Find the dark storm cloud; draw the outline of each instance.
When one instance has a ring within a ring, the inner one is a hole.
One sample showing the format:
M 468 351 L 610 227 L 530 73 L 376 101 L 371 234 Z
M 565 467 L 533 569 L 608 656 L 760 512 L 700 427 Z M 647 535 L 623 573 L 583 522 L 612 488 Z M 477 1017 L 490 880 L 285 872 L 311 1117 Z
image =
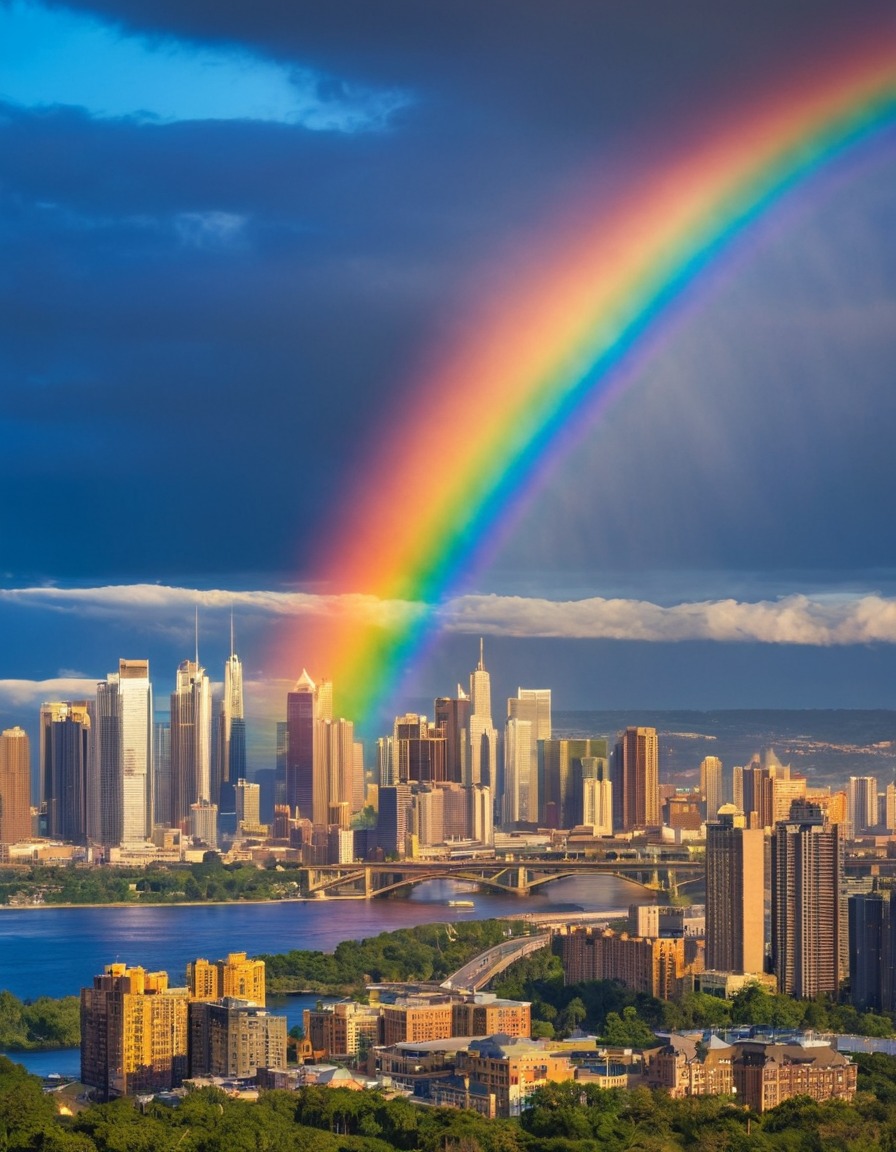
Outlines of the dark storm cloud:
M 320 99 L 338 101 L 353 86 L 403 91 L 408 100 L 381 125 L 347 133 L 251 122 L 142 123 L 93 119 L 75 109 L 0 109 L 0 318 L 3 451 L 0 474 L 13 495 L 0 510 L 5 569 L 19 573 L 144 576 L 304 569 L 367 440 L 400 414 L 403 389 L 434 337 L 450 331 L 455 313 L 511 237 L 524 236 L 590 174 L 597 203 L 627 165 L 630 174 L 658 146 L 688 135 L 703 114 L 811 45 L 854 29 L 857 9 L 844 3 L 723 5 L 713 2 L 559 3 L 526 0 L 246 4 L 99 0 L 65 6 L 114 21 L 126 33 L 235 46 L 316 74 Z M 660 438 L 656 470 L 643 478 L 624 474 L 625 454 L 602 441 L 606 470 L 588 476 L 594 490 L 629 493 L 605 512 L 595 545 L 584 548 L 583 567 L 596 562 L 633 512 L 651 525 L 669 523 L 664 500 L 672 490 L 693 512 L 667 540 L 649 532 L 626 558 L 636 564 L 706 552 L 699 502 L 704 473 L 675 467 L 674 451 Z M 733 531 L 713 533 L 709 559 L 719 565 L 747 550 Z M 553 524 L 560 533 L 570 506 L 568 484 Z M 762 486 L 770 486 L 770 464 L 755 465 Z M 35 532 L 35 521 L 52 514 L 52 531 Z M 885 8 L 863 4 L 870 25 Z M 762 419 L 751 433 L 759 443 L 769 430 Z M 579 545 L 559 536 L 556 555 Z M 684 452 L 695 455 L 697 442 L 684 436 Z M 778 470 L 787 445 L 774 442 Z M 737 452 L 739 478 L 750 466 Z

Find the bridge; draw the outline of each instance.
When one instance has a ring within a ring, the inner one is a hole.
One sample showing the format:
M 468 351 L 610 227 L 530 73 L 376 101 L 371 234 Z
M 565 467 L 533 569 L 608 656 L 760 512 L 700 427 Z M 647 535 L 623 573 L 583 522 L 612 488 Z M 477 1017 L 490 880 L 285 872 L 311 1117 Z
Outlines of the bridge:
M 537 888 L 558 879 L 584 875 L 609 874 L 639 883 L 652 890 L 676 893 L 679 887 L 702 879 L 705 873 L 704 861 L 682 860 L 667 861 L 660 858 L 644 857 L 633 859 L 599 860 L 548 860 L 540 859 L 510 860 L 490 858 L 483 859 L 391 862 L 309 866 L 301 869 L 307 884 L 307 894 L 322 899 L 369 899 L 426 881 L 445 879 L 463 882 L 503 894 L 528 895 Z
M 551 934 L 547 932 L 529 936 L 525 936 L 502 942 L 476 957 L 443 982 L 440 987 L 452 991 L 462 990 L 471 992 L 481 990 L 496 975 L 518 960 L 525 956 L 550 946 Z

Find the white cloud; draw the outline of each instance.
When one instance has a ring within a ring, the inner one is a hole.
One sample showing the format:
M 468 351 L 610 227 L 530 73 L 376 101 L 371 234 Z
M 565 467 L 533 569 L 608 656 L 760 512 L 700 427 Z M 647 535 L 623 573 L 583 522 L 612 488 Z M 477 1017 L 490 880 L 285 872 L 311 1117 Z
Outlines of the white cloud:
M 642 600 L 593 598 L 565 601 L 516 596 L 468 595 L 450 601 L 433 612 L 434 624 L 454 632 L 537 638 L 599 639 L 657 642 L 705 640 L 723 643 L 749 642 L 819 646 L 896 643 L 896 599 L 870 594 L 834 597 L 788 596 L 754 602 L 720 599 L 664 606 Z M 381 599 L 363 594 L 335 595 L 273 590 L 196 590 L 152 584 L 138 584 L 90 588 L 42 587 L 0 590 L 0 603 L 128 621 L 147 620 L 191 624 L 194 608 L 224 614 L 235 608 L 244 619 L 249 616 L 260 620 L 307 616 L 335 617 L 397 629 L 427 615 L 430 609 L 418 602 Z
M 0 709 L 7 707 L 23 708 L 28 707 L 37 708 L 41 703 L 61 700 L 91 699 L 95 696 L 97 681 L 105 677 L 59 677 L 45 680 L 0 679 Z

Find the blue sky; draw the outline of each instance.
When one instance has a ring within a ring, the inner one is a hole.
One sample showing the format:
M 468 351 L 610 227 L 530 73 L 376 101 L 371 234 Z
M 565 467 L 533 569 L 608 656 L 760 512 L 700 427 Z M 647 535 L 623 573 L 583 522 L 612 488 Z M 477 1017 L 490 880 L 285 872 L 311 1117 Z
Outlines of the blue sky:
M 226 655 L 230 603 L 265 725 L 276 715 L 288 670 L 270 666 L 271 639 L 289 617 L 318 610 L 315 553 L 365 446 L 401 414 L 404 391 L 432 351 L 462 331 L 469 302 L 495 269 L 591 180 L 596 213 L 631 167 L 691 132 L 710 108 L 739 103 L 798 58 L 863 33 L 896 39 L 896 16 L 882 0 L 759 1 L 746 9 L 704 0 L 559 0 L 345 0 L 333 4 L 102 0 L 45 4 L 0 2 L 0 477 L 0 721 L 30 723 L 40 699 L 84 689 L 126 657 L 149 656 L 162 700 L 192 643 L 193 605 L 201 603 L 204 657 L 213 674 Z M 554 468 L 464 602 L 445 608 L 444 639 L 420 674 L 420 697 L 446 692 L 470 673 L 482 631 L 492 648 L 498 699 L 521 676 L 554 687 L 559 707 L 889 706 L 896 681 L 896 536 L 889 527 L 896 431 L 896 135 L 890 131 L 830 168 L 754 229 L 623 396 Z M 365 604 L 375 619 L 408 606 Z

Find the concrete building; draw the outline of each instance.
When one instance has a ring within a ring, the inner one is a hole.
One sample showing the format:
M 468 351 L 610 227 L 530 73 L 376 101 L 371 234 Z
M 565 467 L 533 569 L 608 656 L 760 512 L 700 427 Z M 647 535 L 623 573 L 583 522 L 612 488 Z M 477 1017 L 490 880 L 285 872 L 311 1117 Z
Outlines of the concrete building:
M 720 808 L 724 802 L 723 787 L 723 767 L 721 759 L 715 756 L 707 756 L 700 763 L 700 790 L 704 807 L 704 817 L 707 822 L 715 820 Z
M 93 987 L 81 990 L 81 1081 L 95 1089 L 102 1100 L 129 1095 L 158 1092 L 179 1086 L 188 1074 L 188 1015 L 189 993 L 186 988 L 169 988 L 167 972 L 148 973 L 141 968 L 128 968 L 123 963 L 107 966 L 104 975 L 94 977 Z
M 285 1068 L 287 1061 L 287 1017 L 274 1015 L 248 1000 L 227 996 L 217 1001 L 192 1002 L 189 1006 L 189 1062 L 190 1076 L 214 1076 L 243 1079 L 254 1078 L 259 1068 Z
M 188 831 L 192 805 L 200 801 L 212 802 L 211 761 L 211 697 L 209 679 L 205 669 L 198 664 L 198 655 L 196 660 L 185 660 L 178 666 L 175 683 L 175 690 L 170 696 L 171 754 L 171 809 L 164 822 Z
M 356 1058 L 365 1049 L 373 1048 L 380 1043 L 382 1013 L 379 1005 L 366 1005 L 347 1000 L 303 1011 L 303 1027 L 305 1036 L 310 1042 L 313 1050 L 323 1052 L 325 1059 L 347 1060 Z
M 561 938 L 565 984 L 573 984 L 593 980 L 618 980 L 627 987 L 664 999 L 673 999 L 692 987 L 694 976 L 704 967 L 702 952 L 697 941 L 683 938 L 638 938 L 606 929 L 574 927 L 568 930 Z
M 191 999 L 205 1001 L 222 999 L 226 997 L 249 1001 L 262 1008 L 265 1004 L 265 966 L 263 961 L 248 958 L 245 952 L 228 953 L 227 958 L 213 962 L 198 958 L 187 966 L 187 985 Z
M 519 1117 L 529 1096 L 539 1087 L 551 1082 L 561 1082 L 574 1078 L 574 1071 L 568 1057 L 552 1052 L 545 1042 L 522 1037 L 514 1038 L 498 1035 L 471 1041 L 467 1050 L 458 1052 L 455 1064 L 457 1080 L 447 1079 L 434 1081 L 431 1097 L 434 1103 L 465 1107 L 468 1091 L 471 1101 L 490 1099 L 487 1110 L 473 1103 L 484 1114 L 497 1117 Z
M 661 823 L 659 784 L 659 747 L 656 729 L 647 727 L 627 727 L 616 744 L 613 766 L 614 826 L 621 831 L 657 826 Z
M 706 968 L 713 971 L 743 973 L 761 973 L 765 967 L 765 838 L 762 829 L 749 829 L 744 826 L 744 816 L 731 806 L 722 806 L 717 821 L 706 824 Z
M 46 816 L 46 832 L 49 837 L 77 844 L 87 843 L 87 802 L 90 753 L 92 705 L 85 701 L 73 702 L 52 702 L 41 704 L 39 726 L 39 776 L 42 802 Z
M 0 844 L 7 845 L 32 839 L 31 812 L 31 780 L 30 741 L 25 731 L 20 726 L 2 731 L 0 735 Z
M 492 720 L 490 686 L 490 676 L 484 665 L 484 646 L 480 638 L 480 657 L 476 668 L 470 675 L 470 710 L 467 729 L 468 771 L 463 781 L 467 785 L 480 785 L 491 788 L 497 787 L 497 760 L 498 738 Z
M 518 820 L 534 824 L 539 820 L 540 802 L 538 791 L 538 742 L 552 739 L 552 710 L 550 689 L 525 689 L 520 687 L 516 698 L 509 698 L 507 702 L 508 734 L 512 723 L 528 724 L 528 740 L 529 762 L 525 763 L 522 746 L 515 748 L 514 765 L 517 774 Z M 520 745 L 525 744 L 525 735 L 521 732 Z M 506 793 L 510 783 L 505 778 L 504 787 Z M 505 764 L 507 764 L 507 750 L 505 744 Z
M 842 972 L 841 953 L 843 949 L 842 866 L 842 848 L 837 829 L 822 825 L 820 812 L 816 809 L 815 822 L 777 824 L 771 844 L 772 892 L 772 965 L 777 977 L 779 991 L 798 998 L 810 999 L 820 994 L 837 996 Z

